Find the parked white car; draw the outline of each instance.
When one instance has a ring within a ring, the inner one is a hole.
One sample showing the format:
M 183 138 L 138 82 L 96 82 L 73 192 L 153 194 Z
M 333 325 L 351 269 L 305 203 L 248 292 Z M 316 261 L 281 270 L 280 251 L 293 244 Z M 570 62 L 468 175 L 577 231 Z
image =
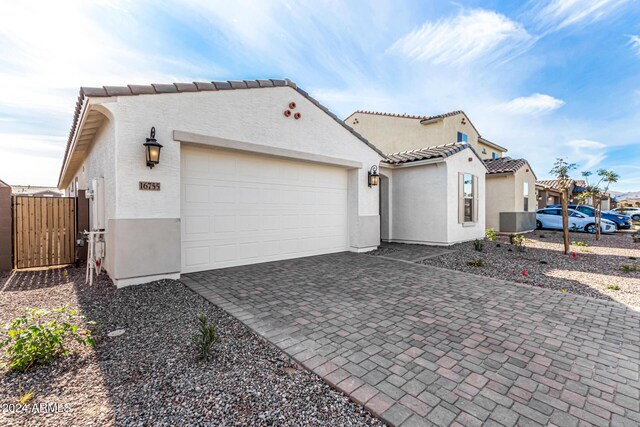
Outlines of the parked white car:
M 559 229 L 563 229 L 562 218 L 562 209 L 558 208 L 544 208 L 536 211 L 536 224 L 537 228 Z M 592 234 L 596 232 L 595 218 L 569 208 L 569 230 L 584 231 Z M 612 221 L 601 218 L 602 233 L 612 233 L 616 231 L 616 224 Z
M 623 214 L 629 216 L 635 221 L 640 221 L 640 208 L 632 207 L 626 207 L 624 208 L 617 208 L 609 211 L 610 213 L 619 215 Z

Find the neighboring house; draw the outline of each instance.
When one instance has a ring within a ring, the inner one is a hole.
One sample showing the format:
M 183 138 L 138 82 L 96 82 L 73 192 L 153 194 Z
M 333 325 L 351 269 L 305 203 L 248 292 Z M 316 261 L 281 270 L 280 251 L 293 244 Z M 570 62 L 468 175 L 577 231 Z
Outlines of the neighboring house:
M 380 193 L 381 239 L 385 241 L 423 244 L 446 245 L 485 237 L 485 180 L 486 168 L 474 149 L 467 143 L 453 143 L 445 145 L 387 155 L 388 159 L 381 164 L 380 179 Z
M 488 171 L 486 178 L 486 227 L 502 232 L 522 232 L 534 230 L 536 226 L 536 177 L 529 163 L 524 159 L 512 159 L 508 157 L 497 158 L 483 160 Z
M 550 181 L 536 181 L 536 190 L 537 208 L 540 209 L 544 208 L 548 205 L 561 203 L 561 189 L 552 187 L 547 184 Z
M 617 201 L 618 205 L 624 207 L 640 207 L 640 198 L 627 198 L 623 199 Z
M 379 150 L 289 80 L 258 80 L 254 81 L 214 82 L 140 86 L 88 88 L 81 89 L 58 183 L 70 196 L 89 189 L 91 229 L 106 229 L 106 255 L 104 266 L 117 287 L 166 278 L 176 278 L 183 273 L 343 251 L 361 252 L 376 248 L 380 241 L 379 188 L 368 186 L 368 171 L 386 157 Z M 155 138 L 163 146 L 158 165 L 147 167 L 145 143 L 153 126 L 156 131 Z
M 364 111 L 356 111 L 344 120 L 384 152 L 389 153 L 418 150 L 455 143 L 468 144 L 482 160 L 493 166 L 493 171 L 489 167 L 486 178 L 486 191 L 480 195 L 484 205 L 486 199 L 486 226 L 505 232 L 520 232 L 535 229 L 535 176 L 526 160 L 513 160 L 509 158 L 502 162 L 503 156 L 507 149 L 480 136 L 479 132 L 463 111 L 455 111 L 434 116 L 424 116 L 404 115 Z M 524 210 L 525 191 L 531 201 Z M 432 185 L 424 183 L 427 191 L 431 189 Z M 475 238 L 483 237 L 480 233 L 473 233 Z M 501 216 L 505 219 L 501 225 Z M 434 218 L 435 213 L 428 217 Z
M 24 186 L 20 185 L 11 186 L 12 190 L 12 194 L 16 196 L 27 196 L 50 197 L 62 197 L 64 194 L 64 192 L 55 187 L 35 186 L 28 185 Z
M 538 188 L 538 208 L 543 208 L 548 205 L 561 203 L 561 198 L 562 186 L 560 180 L 543 180 L 535 182 Z M 568 203 L 581 203 L 592 206 L 595 204 L 591 196 L 583 200 L 580 196 L 586 189 L 587 183 L 583 180 L 575 180 L 571 179 L 568 184 L 569 197 Z M 606 211 L 612 209 L 614 204 L 609 193 L 605 193 L 602 198 L 601 210 Z

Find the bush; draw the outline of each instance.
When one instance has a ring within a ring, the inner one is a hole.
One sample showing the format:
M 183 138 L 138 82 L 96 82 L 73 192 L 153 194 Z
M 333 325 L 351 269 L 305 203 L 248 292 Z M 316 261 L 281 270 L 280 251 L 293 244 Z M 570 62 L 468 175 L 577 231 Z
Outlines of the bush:
M 192 336 L 199 356 L 207 362 L 211 359 L 211 349 L 213 345 L 217 340 L 215 328 L 214 324 L 207 325 L 207 320 L 203 312 L 198 318 L 198 332 Z
M 608 285 L 607 288 L 608 290 L 612 290 L 616 291 L 620 290 L 620 287 L 617 285 Z
M 24 371 L 34 366 L 49 364 L 57 357 L 67 355 L 69 351 L 64 347 L 69 339 L 74 340 L 81 344 L 93 347 L 95 343 L 90 330 L 78 328 L 80 327 L 71 320 L 84 318 L 77 311 L 65 306 L 53 310 L 39 309 L 28 309 L 23 316 L 17 318 L 5 325 L 7 338 L 0 343 L 0 348 L 7 347 L 6 353 L 9 357 L 9 362 L 3 362 L 1 366 L 6 366 L 15 371 Z
M 486 231 L 486 236 L 487 240 L 492 242 L 496 241 L 497 237 L 496 233 L 494 228 L 487 228 Z
M 480 267 L 485 267 L 487 264 L 485 260 L 481 258 L 478 258 L 478 259 L 470 261 L 467 261 L 467 265 L 471 266 Z
M 575 242 L 570 242 L 574 245 L 580 247 L 586 247 L 590 246 L 585 242 L 581 241 L 573 241 Z
M 516 247 L 518 251 L 523 252 L 525 249 L 526 238 L 524 236 L 516 234 L 512 234 L 511 236 L 510 234 L 510 243 Z
M 638 267 L 635 265 L 623 265 L 619 268 L 625 273 L 638 271 Z
M 477 251 L 482 251 L 484 247 L 484 243 L 481 240 L 477 239 L 474 242 L 474 249 Z

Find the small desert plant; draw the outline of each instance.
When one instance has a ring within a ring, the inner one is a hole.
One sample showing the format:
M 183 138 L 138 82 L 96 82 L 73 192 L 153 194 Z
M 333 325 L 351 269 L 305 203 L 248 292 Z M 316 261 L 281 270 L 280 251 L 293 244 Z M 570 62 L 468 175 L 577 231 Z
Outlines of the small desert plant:
M 494 228 L 487 228 L 486 231 L 486 236 L 487 240 L 492 242 L 496 241 L 497 237 L 496 233 Z
M 95 346 L 95 341 L 91 335 L 91 331 L 87 329 L 81 329 L 73 320 L 82 318 L 78 311 L 65 306 L 53 310 L 39 309 L 31 309 L 25 310 L 25 314 L 5 325 L 7 338 L 0 342 L 0 348 L 7 347 L 6 353 L 9 357 L 8 361 L 1 364 L 15 371 L 24 371 L 35 365 L 49 364 L 57 357 L 67 355 L 68 351 L 65 347 L 67 339 L 71 339 L 83 345 Z
M 619 268 L 625 273 L 638 271 L 638 266 L 634 265 L 623 265 Z
M 477 267 L 485 267 L 487 264 L 485 260 L 481 258 L 479 258 L 475 260 L 467 261 L 467 265 Z
M 568 291 L 565 289 L 561 289 L 562 294 L 563 293 L 567 293 Z
M 587 247 L 589 246 L 586 242 L 580 241 L 573 241 L 572 244 L 579 247 Z
M 518 251 L 523 252 L 525 249 L 526 238 L 524 236 L 516 234 L 512 234 L 511 236 L 510 234 L 510 241 L 512 245 L 516 247 Z
M 474 242 L 474 248 L 475 250 L 480 252 L 482 251 L 484 247 L 484 243 L 479 239 L 476 239 Z
M 608 290 L 612 290 L 616 291 L 620 290 L 620 287 L 617 285 L 608 285 L 607 288 Z
M 198 353 L 201 358 L 208 362 L 211 356 L 211 349 L 213 345 L 217 340 L 215 328 L 215 325 L 211 324 L 207 325 L 207 320 L 203 312 L 197 319 L 198 321 L 198 332 L 192 336 Z

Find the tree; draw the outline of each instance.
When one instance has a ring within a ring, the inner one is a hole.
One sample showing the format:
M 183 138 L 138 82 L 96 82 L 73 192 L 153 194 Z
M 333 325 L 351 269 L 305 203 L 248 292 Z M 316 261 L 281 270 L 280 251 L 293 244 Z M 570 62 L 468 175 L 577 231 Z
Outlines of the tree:
M 611 184 L 616 183 L 619 179 L 619 175 L 615 172 L 602 169 L 597 170 L 598 181 L 594 183 L 590 183 L 589 179 L 593 174 L 588 171 L 582 172 L 582 176 L 585 178 L 586 186 L 585 191 L 580 195 L 580 199 L 583 203 L 590 198 L 593 204 L 596 230 L 596 240 L 601 240 L 601 218 L 602 214 L 601 210 L 603 197 L 608 191 Z
M 550 174 L 554 175 L 560 184 L 561 190 L 562 214 L 564 245 L 564 253 L 568 254 L 570 250 L 569 236 L 568 209 L 569 188 L 572 182 L 572 180 L 569 175 L 572 170 L 576 169 L 575 163 L 568 164 L 563 158 L 557 158 L 551 171 Z

